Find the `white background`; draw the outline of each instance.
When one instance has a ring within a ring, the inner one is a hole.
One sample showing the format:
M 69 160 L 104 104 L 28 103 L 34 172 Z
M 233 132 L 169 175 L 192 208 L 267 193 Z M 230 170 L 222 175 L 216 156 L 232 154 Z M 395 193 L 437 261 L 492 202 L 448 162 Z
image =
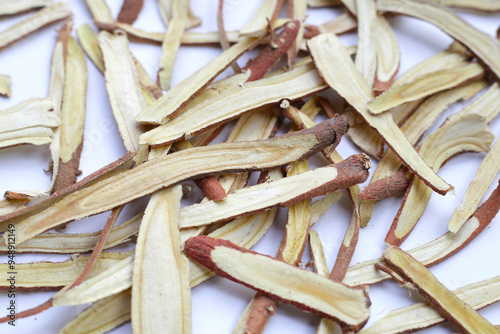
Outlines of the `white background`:
M 0 98 L 0 109 L 6 109 L 30 97 L 46 97 L 48 90 L 50 60 L 60 22 L 19 42 L 0 52 L 0 73 L 12 76 L 12 98 Z M 103 77 L 88 60 L 89 76 L 85 138 L 81 164 L 83 177 L 121 156 L 125 151 L 112 116 Z M 252 290 L 221 278 L 215 278 L 192 290 L 192 320 L 194 333 L 230 333 L 248 302 L 254 294 Z M 440 170 L 439 174 L 456 188 L 455 192 L 444 197 L 434 194 L 420 222 L 403 246 L 404 250 L 431 241 L 447 231 L 447 222 L 454 208 L 459 205 L 467 186 L 486 153 L 464 154 L 453 159 Z M 500 267 L 497 253 L 500 231 L 500 220 L 498 216 L 488 228 L 461 252 L 431 270 L 448 288 L 452 289 L 500 274 Z M 50 184 L 50 176 L 43 171 L 47 168 L 50 156 L 48 147 L 22 146 L 0 150 L 0 194 L 7 190 L 29 190 L 44 189 Z M 396 17 L 391 20 L 401 47 L 401 73 L 420 61 L 446 49 L 453 40 L 433 26 L 411 18 Z M 360 239 L 352 263 L 379 257 L 385 247 L 383 240 L 402 199 L 393 197 L 378 204 L 368 227 L 360 231 Z M 55 333 L 88 305 L 76 307 L 57 307 L 30 318 L 16 321 L 16 329 L 1 323 L 0 328 L 1 333 Z M 343 199 L 332 208 L 315 226 L 323 242 L 329 265 L 331 269 L 350 216 L 348 200 Z M 416 293 L 408 297 L 408 292 L 390 280 L 370 287 L 372 304 L 370 324 L 392 310 L 422 300 Z M 282 304 L 267 326 L 266 333 L 314 333 L 319 318 Z M 178 83 L 221 52 L 218 47 L 181 47 L 173 76 L 173 85 Z M 240 29 L 252 16 L 261 1 L 227 0 L 224 11 L 226 30 Z M 286 219 L 286 210 L 281 210 L 269 232 L 253 249 L 259 252 L 274 255 L 281 239 Z M 131 43 L 131 49 L 151 76 L 156 78 L 157 64 L 161 51 L 160 46 Z M 216 1 L 192 1 L 193 12 L 204 20 L 202 26 L 192 31 L 209 32 L 216 31 Z M 134 26 L 150 31 L 165 31 L 157 10 L 157 1 L 145 0 L 143 10 Z M 491 35 L 495 34 L 500 22 L 500 14 L 481 14 L 457 9 L 458 14 L 480 29 Z M 102 227 L 107 217 L 106 213 L 68 225 L 69 233 L 97 231 Z M 46 301 L 53 293 L 18 294 L 16 301 L 19 312 Z M 341 11 L 328 8 L 308 11 L 307 24 L 321 24 L 336 17 Z M 82 0 L 68 0 L 74 13 L 75 27 L 93 20 Z M 17 262 L 44 261 L 62 261 L 68 257 L 48 254 L 32 255 L 17 254 Z M 119 224 L 145 206 L 148 201 L 144 199 L 126 207 L 120 218 Z M 479 312 L 495 324 L 500 324 L 500 306 L 494 305 Z M 344 157 L 359 151 L 345 138 L 338 149 Z M 467 103 L 457 103 L 436 122 L 434 129 L 443 122 L 446 116 L 461 109 Z M 30 14 L 0 20 L 0 31 Z M 448 333 L 456 330 L 450 325 L 427 329 L 425 333 Z M 123 1 L 107 0 L 115 18 Z M 347 45 L 356 44 L 356 33 L 341 36 Z M 500 133 L 500 120 L 495 120 L 489 125 L 496 136 Z M 111 333 L 130 333 L 131 329 L 129 322 Z M 8 298 L 3 293 L 0 297 L 0 310 L 8 306 Z M 250 56 L 246 55 L 238 63 L 243 66 Z M 304 264 L 310 260 L 307 249 L 303 258 Z M 324 163 L 315 159 L 312 168 Z M 331 89 L 321 95 L 333 96 Z M 230 68 L 221 77 L 233 74 Z M 118 249 L 128 249 L 130 245 Z M 3 255 L 0 261 L 6 262 Z

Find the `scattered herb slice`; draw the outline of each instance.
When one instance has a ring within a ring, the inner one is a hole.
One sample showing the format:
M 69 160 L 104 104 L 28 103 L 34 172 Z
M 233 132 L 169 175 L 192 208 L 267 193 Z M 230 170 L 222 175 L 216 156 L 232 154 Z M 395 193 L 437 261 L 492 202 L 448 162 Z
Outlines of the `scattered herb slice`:
M 214 239 L 204 236 L 199 236 L 186 241 L 185 249 L 186 254 L 191 258 L 201 263 L 221 276 L 232 280 L 271 296 L 281 302 L 290 303 L 305 311 L 312 312 L 338 321 L 344 325 L 355 330 L 361 328 L 369 317 L 368 305 L 370 304 L 364 289 L 351 289 L 339 283 L 334 283 L 326 278 L 263 255 L 244 249 L 224 240 Z M 253 268 L 267 268 L 256 276 Z M 291 287 L 294 287 L 294 294 L 289 293 Z
M 422 264 L 416 260 L 410 255 L 396 247 L 390 247 L 383 253 L 384 261 L 395 271 L 417 288 L 418 292 L 428 300 L 431 305 L 437 309 L 439 313 L 466 333 L 499 333 L 491 324 L 472 308 L 441 284 L 433 274 Z

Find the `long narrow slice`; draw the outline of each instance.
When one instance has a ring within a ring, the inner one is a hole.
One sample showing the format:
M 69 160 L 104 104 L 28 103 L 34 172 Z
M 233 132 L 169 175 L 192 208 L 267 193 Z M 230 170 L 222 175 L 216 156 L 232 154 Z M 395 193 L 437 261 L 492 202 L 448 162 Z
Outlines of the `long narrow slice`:
M 375 0 L 356 0 L 356 4 L 358 25 L 358 50 L 356 54 L 355 61 L 356 68 L 358 69 L 369 88 L 373 87 L 377 65 L 378 50 L 377 45 L 378 27 Z
M 137 122 L 162 124 L 166 122 L 170 119 L 176 116 L 192 97 L 204 88 L 233 62 L 246 52 L 256 46 L 260 40 L 253 38 L 245 38 L 225 51 L 221 54 L 213 59 L 207 64 L 199 70 L 171 89 L 168 93 L 164 95 L 153 104 L 139 113 L 136 118 Z
M 488 128 L 486 124 L 486 119 L 478 114 L 466 113 L 462 111 L 449 117 L 439 129 L 427 137 L 422 143 L 419 148 L 419 152 L 424 160 L 437 172 L 442 165 L 452 157 L 465 152 L 481 152 L 488 151 L 494 136 Z M 419 180 L 414 177 L 408 188 L 398 213 L 394 219 L 385 240 L 386 243 L 399 246 L 406 239 L 417 223 L 423 213 L 432 194 L 432 190 Z
M 159 61 L 158 82 L 163 90 L 169 90 L 175 62 L 180 44 L 180 40 L 184 31 L 186 23 L 189 3 L 189 0 L 172 0 L 172 16 L 169 21 L 167 31 L 165 35 L 165 38 L 162 44 L 162 54 Z
M 334 283 L 326 278 L 263 255 L 244 249 L 224 240 L 214 239 L 204 236 L 199 236 L 186 241 L 185 248 L 186 254 L 193 259 L 214 271 L 220 276 L 227 278 L 271 296 L 281 302 L 289 303 L 305 311 L 315 313 L 338 321 L 347 327 L 358 331 L 370 317 L 368 308 L 370 301 L 366 295 L 367 291 L 363 289 L 351 289 L 339 283 Z M 264 270 L 260 270 L 256 273 L 255 268 L 267 268 Z M 293 294 L 289 294 L 291 289 L 295 290 Z
M 23 38 L 40 29 L 55 22 L 70 16 L 72 13 L 68 5 L 64 2 L 58 2 L 50 6 L 40 10 L 28 18 L 3 31 L 0 32 L 0 50 Z
M 129 320 L 131 316 L 130 305 L 131 293 L 131 289 L 128 289 L 120 293 L 113 295 L 94 304 L 82 312 L 75 318 L 64 326 L 57 334 L 91 333 L 96 334 L 102 333 L 103 334 Z
M 423 102 L 401 127 L 401 131 L 405 134 L 410 144 L 415 145 L 428 128 L 432 125 L 439 115 L 454 103 L 472 98 L 474 96 L 486 86 L 485 81 L 479 81 L 462 87 L 458 87 L 448 91 L 439 93 Z M 388 176 L 393 175 L 400 169 L 402 165 L 397 156 L 391 150 L 387 150 L 371 177 L 370 185 Z M 361 201 L 360 211 L 361 221 L 362 227 L 367 225 L 377 201 Z
M 49 6 L 54 4 L 54 0 L 19 0 L 15 1 L 5 0 L 0 0 L 0 16 L 3 16 L 19 14 L 32 10 Z
M 90 233 L 78 233 L 74 234 L 64 233 L 44 233 L 16 247 L 16 253 L 59 253 L 63 254 L 82 253 L 93 250 L 98 240 L 101 231 Z M 105 249 L 111 248 L 123 243 L 130 241 L 132 237 L 138 233 L 139 228 L 142 217 L 142 212 L 137 215 L 112 229 L 104 248 Z M 8 248 L 4 245 L 0 245 L 0 252 L 7 252 Z M 22 207 L 17 208 L 21 209 Z
M 129 24 L 133 24 L 133 23 L 137 18 L 143 6 L 143 0 L 125 0 L 122 5 L 120 12 L 117 18 L 117 21 L 120 22 Z
M 136 115 L 141 111 L 147 107 L 139 83 L 137 71 L 129 50 L 126 35 L 122 33 L 111 34 L 107 32 L 101 32 L 99 35 L 99 45 L 102 51 L 105 65 L 105 69 L 106 85 L 114 116 L 118 124 L 118 128 L 127 150 L 135 152 L 139 151 L 138 137 L 144 132 L 144 127 L 134 121 Z
M 0 217 L 0 225 L 18 224 L 16 229 L 17 245 L 57 225 L 109 210 L 161 189 L 189 179 L 198 178 L 217 173 L 247 171 L 277 167 L 293 161 L 306 159 L 335 141 L 337 126 L 343 123 L 341 119 L 324 121 L 313 128 L 285 135 L 272 139 L 261 141 L 219 144 L 182 151 L 158 158 L 116 175 L 106 173 L 110 166 L 94 174 L 110 177 L 101 177 L 98 181 L 88 182 L 93 178 L 85 179 L 63 192 L 55 194 L 39 204 L 13 214 Z M 57 201 L 57 205 L 49 206 Z M 129 189 L 135 189 L 132 193 Z
M 109 23 L 115 22 L 111 14 L 111 12 L 106 2 L 106 0 L 85 0 L 88 7 L 95 21 Z
M 376 95 L 389 89 L 398 71 L 400 63 L 400 54 L 399 45 L 394 32 L 388 21 L 384 16 L 377 14 L 377 38 L 376 42 L 377 54 L 377 67 L 374 86 L 373 88 Z
M 395 86 L 368 103 L 368 106 L 371 113 L 378 114 L 388 110 L 404 103 L 420 99 L 429 96 L 438 92 L 452 88 L 465 83 L 477 80 L 484 75 L 484 70 L 480 64 L 472 63 L 458 68 L 441 70 L 421 76 L 411 83 Z
M 437 26 L 452 37 L 460 42 L 468 48 L 486 64 L 497 77 L 500 77 L 500 65 L 497 60 L 500 58 L 500 42 L 495 38 L 479 30 L 468 23 L 453 12 L 445 7 L 430 2 L 402 0 L 382 0 L 377 2 L 377 7 L 379 11 L 395 12 L 401 14 L 415 17 L 426 21 Z
M 173 120 L 141 135 L 140 144 L 159 145 L 165 145 L 181 139 L 188 138 L 202 131 L 218 126 L 261 106 L 272 104 L 286 98 L 292 100 L 313 94 L 326 88 L 326 84 L 311 65 L 299 67 L 283 74 L 247 83 L 243 86 L 232 88 L 213 98 L 190 109 L 186 110 Z
M 276 18 L 284 0 L 263 0 L 261 4 L 252 18 L 240 31 L 240 36 L 249 37 L 261 37 L 267 32 L 268 22 L 273 23 Z
M 3 96 L 10 97 L 11 95 L 11 78 L 8 76 L 4 75 L 0 75 L 0 95 Z
M 63 26 L 59 31 L 54 48 L 51 61 L 51 65 L 49 87 L 49 97 L 52 101 L 53 110 L 54 114 L 61 118 L 61 113 L 66 81 L 66 70 L 67 46 L 68 40 L 71 34 L 72 28 L 72 19 L 67 19 Z M 50 145 L 52 172 L 51 184 L 47 192 L 47 195 L 51 193 L 53 189 L 59 170 L 61 143 L 60 133 L 61 131 L 61 127 L 57 127 L 54 131 L 53 139 Z
M 444 194 L 453 188 L 442 180 L 421 158 L 394 122 L 391 115 L 371 115 L 368 110 L 367 104 L 372 98 L 372 93 L 355 67 L 343 43 L 335 35 L 323 34 L 310 40 L 308 45 L 315 63 L 329 85 L 350 103 L 364 119 L 381 137 L 384 141 L 398 156 L 411 172 L 421 179 L 436 192 Z
M 482 162 L 475 175 L 473 180 L 470 182 L 461 204 L 454 212 L 448 223 L 448 227 L 451 232 L 457 232 L 465 222 L 467 218 L 473 212 L 473 208 L 477 206 L 479 202 L 489 187 L 500 170 L 500 141 L 497 140 Z
M 418 303 L 391 311 L 384 317 L 376 322 L 370 327 L 360 332 L 364 334 L 393 334 L 420 329 L 424 329 L 446 321 L 445 319 L 427 303 Z M 500 301 L 500 275 L 492 278 L 464 286 L 452 291 L 456 296 L 475 310 L 483 308 L 496 302 Z
M 448 232 L 436 239 L 428 243 L 419 246 L 408 251 L 415 258 L 426 266 L 431 266 L 440 263 L 458 252 L 466 246 L 480 234 L 491 222 L 500 209 L 500 183 L 490 196 L 475 212 L 467 221 L 457 233 Z M 363 262 L 349 268 L 343 283 L 352 286 L 377 283 L 391 277 L 387 274 L 378 270 L 373 266 L 377 263 L 382 263 L 382 259 L 376 259 Z
M 59 138 L 60 142 L 59 155 L 59 166 L 54 185 L 53 193 L 76 183 L 79 172 L 80 157 L 83 146 L 83 136 L 86 110 L 87 86 L 87 71 L 85 54 L 73 37 L 69 37 L 67 45 L 64 92 L 61 110 L 61 124 L 59 128 Z
M 366 155 L 362 154 L 358 156 L 352 156 L 340 163 L 318 168 L 314 170 L 273 182 L 274 183 L 258 185 L 239 190 L 229 196 L 221 203 L 208 202 L 192 205 L 181 210 L 180 228 L 184 228 L 204 225 L 247 214 L 260 212 L 270 207 L 279 206 L 289 206 L 313 197 L 323 195 L 337 190 L 344 189 L 365 181 L 368 175 L 369 163 Z M 297 183 L 304 186 L 297 188 Z
M 105 71 L 102 52 L 99 46 L 97 35 L 93 29 L 87 24 L 83 24 L 77 28 L 77 32 L 78 38 L 84 50 L 89 57 L 92 61 L 103 74 Z
M 390 247 L 385 251 L 383 256 L 386 263 L 400 275 L 414 285 L 420 294 L 426 298 L 433 307 L 437 308 L 438 312 L 466 333 L 499 333 L 491 324 L 472 308 L 441 284 L 433 274 L 421 263 L 416 260 L 410 255 L 396 247 Z
M 53 129 L 57 127 L 60 123 L 59 117 L 52 112 L 52 104 L 50 99 L 31 98 L 9 109 L 0 111 L 0 148 L 23 144 L 45 145 L 51 142 L 53 135 Z
M 158 331 L 165 333 L 187 333 L 191 331 L 191 301 L 188 260 L 181 252 L 181 248 L 178 224 L 180 204 L 182 194 L 181 185 L 177 185 L 153 195 L 147 206 L 141 226 L 137 243 L 134 263 L 132 293 L 132 325 L 135 333 L 150 333 Z
M 73 282 L 78 277 L 88 261 L 89 256 L 76 256 L 71 259 L 66 261 L 53 263 L 51 262 L 41 262 L 21 264 L 16 264 L 16 270 L 18 273 L 16 291 L 57 291 L 62 287 Z M 123 253 L 103 253 L 97 263 L 97 264 L 90 273 L 89 277 L 95 276 L 130 255 L 127 251 Z M 8 291 L 10 285 L 8 281 L 0 282 L 0 291 Z M 8 264 L 0 264 L 1 272 L 9 272 Z

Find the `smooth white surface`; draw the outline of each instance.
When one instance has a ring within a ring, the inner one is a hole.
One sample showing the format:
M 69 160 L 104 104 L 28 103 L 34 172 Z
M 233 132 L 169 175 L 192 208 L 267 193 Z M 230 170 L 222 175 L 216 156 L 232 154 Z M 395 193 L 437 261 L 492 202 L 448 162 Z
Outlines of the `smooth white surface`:
M 0 108 L 6 109 L 30 97 L 46 97 L 48 89 L 50 60 L 60 22 L 34 34 L 0 52 L 0 73 L 12 76 L 12 98 L 0 98 Z M 112 116 L 103 78 L 92 63 L 88 61 L 89 78 L 84 149 L 81 164 L 83 177 L 121 156 L 125 151 Z M 193 333 L 230 333 L 254 292 L 247 288 L 221 278 L 214 278 L 192 290 L 192 311 Z M 434 239 L 447 231 L 447 222 L 453 211 L 460 203 L 467 186 L 485 154 L 465 154 L 454 158 L 439 171 L 440 175 L 456 188 L 455 192 L 444 197 L 434 194 L 422 218 L 402 248 L 407 249 Z M 500 274 L 500 262 L 496 254 L 500 235 L 500 219 L 498 216 L 488 228 L 461 252 L 431 270 L 448 288 L 452 289 Z M 50 157 L 48 147 L 22 146 L 0 150 L 0 194 L 7 190 L 33 190 L 47 188 L 51 178 L 43 170 L 47 168 Z M 400 74 L 420 61 L 448 47 L 452 40 L 438 29 L 421 21 L 403 17 L 391 18 L 391 24 L 395 29 L 401 49 Z M 378 204 L 368 227 L 360 231 L 360 240 L 352 264 L 377 257 L 385 250 L 384 238 L 402 198 L 392 198 Z M 36 316 L 16 321 L 16 328 L 0 323 L 0 333 L 55 333 L 87 306 L 56 307 Z M 348 201 L 342 198 L 315 226 L 323 243 L 330 268 L 332 267 L 351 214 Z M 422 300 L 415 292 L 410 298 L 406 289 L 399 287 L 391 280 L 369 287 L 372 304 L 372 317 L 367 325 L 387 314 L 392 309 Z M 267 325 L 266 333 L 314 333 L 318 320 L 317 316 L 306 314 L 290 306 L 281 305 Z M 221 52 L 218 47 L 181 47 L 177 60 L 172 83 L 176 84 Z M 244 26 L 261 1 L 226 0 L 224 9 L 226 30 L 235 30 Z M 259 252 L 274 255 L 281 239 L 286 219 L 286 210 L 281 209 L 277 219 L 267 234 L 253 249 Z M 192 31 L 212 32 L 217 30 L 216 18 L 217 1 L 191 0 L 193 11 L 204 20 L 202 26 Z M 131 49 L 151 76 L 156 78 L 157 64 L 161 51 L 159 46 L 131 42 Z M 150 31 L 163 31 L 164 27 L 157 11 L 157 1 L 144 0 L 144 8 L 134 26 Z M 477 27 L 491 35 L 495 35 L 500 19 L 500 14 L 483 14 L 457 10 L 458 14 Z M 94 231 L 100 229 L 108 215 L 104 213 L 69 225 L 68 233 Z M 17 312 L 27 309 L 46 301 L 53 293 L 19 293 L 16 298 Z M 93 21 L 83 0 L 67 0 L 74 12 L 75 27 Z M 309 9 L 307 23 L 319 24 L 335 18 L 340 11 L 331 8 L 323 9 Z M 17 254 L 17 263 L 36 261 L 62 261 L 68 257 L 48 254 L 30 255 Z M 118 222 L 124 221 L 146 205 L 147 198 L 126 207 Z M 500 324 L 500 305 L 493 305 L 480 312 L 495 324 Z M 345 138 L 338 149 L 344 157 L 360 152 Z M 1 31 L 31 14 L 0 19 Z M 450 113 L 459 111 L 466 103 L 457 103 L 437 121 L 434 128 L 438 127 Z M 440 326 L 423 331 L 427 333 L 448 333 L 456 330 L 450 326 Z M 107 0 L 115 18 L 123 1 Z M 347 45 L 354 45 L 357 37 L 353 33 L 341 37 Z M 489 125 L 495 135 L 500 134 L 500 122 L 497 118 Z M 4 311 L 8 304 L 7 295 L 3 292 L 0 296 L 0 309 Z M 116 329 L 111 333 L 131 333 L 130 323 Z M 324 163 L 321 159 L 312 159 L 311 169 Z M 246 55 L 237 62 L 243 67 L 250 55 Z M 302 263 L 310 261 L 307 249 Z M 321 94 L 333 97 L 334 93 L 330 90 Z M 233 74 L 229 68 L 222 76 Z M 5 262 L 7 257 L 1 256 L 0 261 Z

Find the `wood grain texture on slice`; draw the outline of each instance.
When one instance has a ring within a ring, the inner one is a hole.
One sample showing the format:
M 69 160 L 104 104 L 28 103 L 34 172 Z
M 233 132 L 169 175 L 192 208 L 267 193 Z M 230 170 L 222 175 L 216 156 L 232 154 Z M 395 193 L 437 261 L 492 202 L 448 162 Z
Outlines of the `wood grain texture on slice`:
M 401 130 L 405 135 L 410 143 L 415 146 L 421 137 L 434 122 L 440 114 L 444 111 L 452 104 L 459 101 L 463 101 L 471 98 L 484 88 L 487 84 L 483 81 L 479 81 L 447 91 L 439 93 L 423 102 L 401 127 Z M 400 169 L 402 165 L 399 159 L 391 150 L 387 150 L 374 172 L 370 181 L 370 185 L 386 177 L 394 174 Z M 360 206 L 361 226 L 367 226 L 377 201 L 362 201 Z
M 376 41 L 377 57 L 377 66 L 375 80 L 373 89 L 374 89 L 376 95 L 389 89 L 398 71 L 400 63 L 400 51 L 398 42 L 394 32 L 388 21 L 384 16 L 377 14 L 377 37 Z
M 16 253 L 56 253 L 67 254 L 88 252 L 93 250 L 99 238 L 101 231 L 90 233 L 77 233 L 73 234 L 65 233 L 44 233 L 16 247 Z M 123 243 L 130 241 L 133 236 L 137 235 L 142 217 L 142 213 L 140 213 L 118 226 L 113 227 L 107 240 L 104 249 L 111 248 Z M 6 245 L 0 245 L 0 252 L 5 253 L 9 250 Z M 8 200 L 15 202 L 26 202 L 21 200 Z M 9 213 L 2 210 L 2 214 Z M 20 209 L 24 206 L 19 206 L 18 209 Z
M 266 294 L 281 302 L 289 303 L 305 311 L 315 313 L 330 318 L 335 319 L 347 327 L 358 330 L 365 324 L 369 316 L 369 308 L 370 302 L 367 296 L 367 289 L 351 289 L 342 284 L 333 282 L 322 276 L 306 271 L 264 255 L 253 252 L 237 246 L 227 241 L 203 236 L 199 236 L 186 241 L 185 248 L 186 254 L 191 258 L 201 263 L 221 276 L 232 280 Z M 267 270 L 257 270 L 263 267 Z
M 55 295 L 53 301 L 53 306 L 61 306 L 85 304 L 98 301 L 99 300 L 121 292 L 127 289 L 131 286 L 132 278 L 132 273 L 134 258 L 133 254 L 109 266 L 104 270 L 83 282 L 79 285 L 63 292 Z
M 180 227 L 185 228 L 204 225 L 248 214 L 256 213 L 275 206 L 289 206 L 317 196 L 321 196 L 334 191 L 344 189 L 364 181 L 368 176 L 369 163 L 366 155 L 362 154 L 358 156 L 353 156 L 340 163 L 318 168 L 314 170 L 266 184 L 262 184 L 242 189 L 230 195 L 222 202 L 209 202 L 192 205 L 181 209 L 180 220 Z M 303 184 L 298 189 L 295 184 Z
M 162 54 L 159 61 L 158 78 L 158 82 L 163 90 L 170 90 L 170 84 L 178 51 L 180 44 L 180 40 L 185 29 L 189 4 L 189 0 L 172 0 L 172 12 L 171 17 L 169 20 L 166 34 L 162 44 Z
M 0 32 L 0 50 L 46 26 L 70 16 L 72 13 L 68 5 L 64 2 L 59 2 L 53 4 L 38 11 L 26 19 L 12 26 L 5 30 Z
M 367 85 L 371 88 L 374 82 L 377 65 L 378 50 L 377 46 L 378 30 L 377 16 L 375 0 L 356 0 L 356 5 L 358 25 L 358 50 L 355 57 L 355 65 L 361 74 Z
M 491 222 L 500 209 L 500 186 L 497 187 L 490 196 L 475 212 L 467 221 L 457 233 L 448 232 L 436 239 L 428 243 L 419 246 L 408 251 L 411 255 L 426 266 L 430 266 L 440 263 L 458 252 L 466 246 L 480 234 Z M 376 259 L 368 261 L 362 262 L 349 268 L 343 283 L 352 286 L 377 283 L 391 277 L 387 274 L 378 270 L 373 266 L 377 263 L 382 263 L 382 259 Z
M 181 246 L 178 226 L 180 203 L 182 195 L 181 185 L 176 185 L 153 195 L 148 204 L 142 221 L 136 248 L 133 273 L 132 292 L 132 325 L 135 333 L 154 333 L 159 331 L 166 333 L 191 333 L 191 299 L 188 260 L 181 252 Z
M 65 286 L 72 283 L 80 274 L 82 270 L 88 262 L 89 256 L 74 256 L 72 259 L 61 262 L 50 262 L 20 263 L 16 264 L 16 269 L 19 275 L 16 287 L 17 291 L 56 291 Z M 131 254 L 127 252 L 122 253 L 103 253 L 90 273 L 89 278 L 97 275 Z M 8 291 L 10 286 L 9 281 L 0 282 L 0 291 Z M 8 272 L 8 264 L 0 264 L 0 267 L 3 272 Z
M 88 7 L 95 21 L 109 23 L 115 22 L 111 14 L 111 12 L 106 2 L 106 0 L 85 0 Z
M 481 152 L 488 151 L 494 136 L 488 128 L 486 123 L 486 119 L 478 114 L 466 113 L 462 111 L 449 117 L 438 130 L 428 136 L 422 143 L 419 148 L 419 152 L 424 160 L 436 171 L 451 158 L 459 154 L 466 152 Z M 407 190 L 400 208 L 393 222 L 385 239 L 386 243 L 399 246 L 408 236 L 413 229 L 423 213 L 432 194 L 432 190 L 419 180 L 414 177 L 410 185 Z
M 52 139 L 54 129 L 60 125 L 60 118 L 52 112 L 53 106 L 51 100 L 47 98 L 31 98 L 15 106 L 5 110 L 0 111 L 0 148 L 23 144 L 29 144 L 40 145 L 49 144 Z
M 129 50 L 127 37 L 124 33 L 120 32 L 113 34 L 104 31 L 99 34 L 98 38 L 100 49 L 102 50 L 105 67 L 106 86 L 110 100 L 112 110 L 125 146 L 127 150 L 134 152 L 139 152 L 139 147 L 138 138 L 143 133 L 145 128 L 134 121 L 137 114 L 147 107 L 140 86 L 136 67 Z
M 376 322 L 370 327 L 361 331 L 362 334 L 394 334 L 428 328 L 435 325 L 447 321 L 442 316 L 427 303 L 417 303 L 405 307 L 393 310 L 384 317 Z M 500 275 L 492 278 L 464 286 L 452 291 L 456 296 L 475 310 L 479 310 L 500 300 Z
M 381 11 L 393 12 L 418 18 L 426 21 L 436 26 L 463 44 L 468 48 L 487 65 L 496 76 L 500 78 L 500 65 L 497 60 L 500 58 L 500 43 L 496 38 L 485 33 L 472 26 L 452 11 L 443 6 L 426 1 L 392 0 L 383 0 L 377 2 L 377 8 Z
M 133 23 L 137 18 L 143 6 L 143 0 L 125 0 L 123 3 L 117 18 L 117 21 L 120 22 L 129 24 L 133 24 Z
M 104 65 L 103 56 L 98 42 L 98 38 L 96 32 L 87 24 L 83 24 L 76 29 L 78 38 L 82 47 L 87 55 L 101 72 L 104 73 L 105 70 Z
M 70 36 L 67 42 L 67 49 L 65 67 L 65 78 L 63 98 L 61 108 L 61 124 L 59 128 L 59 166 L 52 191 L 53 192 L 60 190 L 77 182 L 77 176 L 81 173 L 79 169 L 81 152 L 83 147 L 83 135 L 85 122 L 87 90 L 87 70 L 85 54 L 74 38 Z
M 131 288 L 119 293 L 111 296 L 105 299 L 98 301 L 82 312 L 76 317 L 64 326 L 57 334 L 69 334 L 82 333 L 103 334 L 124 323 L 130 320 L 131 314 L 130 308 Z
M 444 194 L 453 188 L 444 181 L 426 164 L 394 122 L 391 115 L 370 115 L 367 104 L 372 98 L 372 93 L 355 67 L 343 43 L 334 35 L 323 34 L 311 39 L 308 43 L 313 59 L 321 74 L 332 88 L 350 103 L 364 119 L 380 136 L 384 141 L 398 156 L 409 170 L 420 178 L 435 191 L 440 194 Z
M 4 75 L 0 75 L 0 94 L 1 96 L 10 97 L 12 92 L 11 91 L 11 80 L 10 76 Z
M 0 16 L 8 16 L 12 15 L 21 14 L 33 10 L 49 6 L 54 4 L 56 2 L 53 0 L 19 0 L 15 1 L 5 0 L 0 0 Z
M 311 65 L 299 67 L 283 74 L 247 83 L 241 86 L 234 87 L 190 109 L 186 110 L 171 121 L 141 135 L 140 144 L 159 145 L 165 145 L 181 139 L 185 139 L 211 128 L 218 126 L 259 107 L 278 102 L 284 98 L 293 100 L 313 94 L 326 88 L 326 84 Z
M 189 101 L 232 63 L 247 51 L 258 45 L 259 40 L 254 38 L 245 38 L 222 53 L 213 59 L 199 70 L 175 86 L 153 104 L 139 113 L 136 117 L 136 121 L 144 123 L 162 124 L 175 117 Z
M 164 157 L 158 158 L 116 175 L 106 172 L 116 165 L 109 165 L 64 191 L 53 195 L 39 204 L 18 212 L 14 215 L 5 215 L 0 218 L 0 227 L 10 223 L 17 224 L 16 229 L 17 244 L 19 244 L 55 226 L 112 209 L 166 187 L 171 186 L 186 180 L 204 177 L 212 174 L 267 169 L 285 165 L 290 162 L 307 159 L 336 140 L 336 130 L 339 125 L 345 124 L 341 117 L 318 124 L 313 128 L 262 141 L 217 144 L 178 152 Z M 121 163 L 128 159 L 120 159 Z
M 472 63 L 467 65 L 456 68 L 450 69 L 439 70 L 435 72 L 420 76 L 412 82 L 401 85 L 395 85 L 391 88 L 368 103 L 368 107 L 371 113 L 378 114 L 388 110 L 404 103 L 417 100 L 471 81 L 479 80 L 484 74 L 484 70 L 480 64 Z
M 492 12 L 500 11 L 500 3 L 495 0 L 477 0 L 472 2 L 465 0 L 430 0 L 444 6 L 446 6 L 462 8 Z
M 259 7 L 252 18 L 250 20 L 240 31 L 240 36 L 247 37 L 258 37 L 262 36 L 267 32 L 268 22 L 274 22 L 283 3 L 283 0 L 264 0 Z
M 444 317 L 458 327 L 465 333 L 498 333 L 498 331 L 484 318 L 471 307 L 446 288 L 424 265 L 416 260 L 410 255 L 396 247 L 389 247 L 384 253 L 383 257 L 385 262 L 400 275 L 414 285 L 422 296 L 427 299 L 430 304 Z
M 21 199 L 6 199 L 0 200 L 0 214 L 2 215 L 17 211 L 18 210 L 25 208 L 27 203 L 29 202 L 29 199 L 25 198 Z

